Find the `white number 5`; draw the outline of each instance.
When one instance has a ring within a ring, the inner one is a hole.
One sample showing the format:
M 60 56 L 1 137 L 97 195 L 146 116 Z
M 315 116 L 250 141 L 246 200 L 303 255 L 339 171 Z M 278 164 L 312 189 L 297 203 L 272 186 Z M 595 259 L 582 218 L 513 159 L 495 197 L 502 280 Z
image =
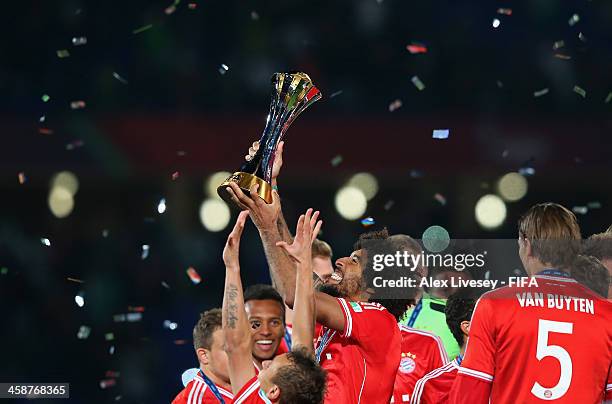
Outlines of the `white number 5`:
M 538 337 L 537 344 L 536 357 L 539 361 L 548 356 L 552 356 L 558 360 L 560 364 L 560 377 L 558 382 L 554 387 L 546 388 L 543 387 L 536 381 L 531 389 L 531 393 L 542 400 L 554 400 L 564 396 L 570 386 L 572 375 L 572 361 L 568 352 L 560 346 L 554 345 L 548 345 L 548 336 L 549 332 L 553 332 L 567 334 L 572 334 L 573 330 L 573 323 L 544 320 L 540 319 L 538 327 Z

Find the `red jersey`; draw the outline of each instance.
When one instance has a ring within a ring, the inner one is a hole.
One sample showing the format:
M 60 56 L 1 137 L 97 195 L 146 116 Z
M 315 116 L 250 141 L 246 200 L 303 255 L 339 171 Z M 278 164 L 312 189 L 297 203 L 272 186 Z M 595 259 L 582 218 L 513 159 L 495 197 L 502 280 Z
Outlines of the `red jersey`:
M 439 337 L 429 332 L 416 329 L 402 325 L 399 325 L 401 336 L 401 357 L 395 380 L 393 391 L 392 403 L 396 403 L 409 402 L 416 383 L 419 379 L 431 371 L 445 365 L 448 361 L 447 355 L 442 342 Z
M 172 404 L 219 404 L 219 401 L 209 386 L 205 382 L 199 373 L 194 379 L 190 381 L 187 385 L 176 397 L 172 402 Z M 233 396 L 231 392 L 217 385 L 215 386 L 226 403 L 231 403 L 233 399 Z
M 450 390 L 458 372 L 459 366 L 458 358 L 441 367 L 430 372 L 417 382 L 409 404 L 432 404 L 447 403 Z
M 377 303 L 359 302 L 349 302 L 342 298 L 337 298 L 338 303 L 341 307 L 345 318 L 345 329 L 341 332 L 323 327 L 317 341 L 316 356 L 322 368 L 327 371 L 327 388 L 325 403 L 344 404 L 353 404 L 362 403 L 372 404 L 383 403 L 388 404 L 392 395 L 394 379 L 399 365 L 401 341 L 399 329 L 396 320 L 384 307 Z
M 505 287 L 484 294 L 477 303 L 473 313 L 465 356 L 450 394 L 450 403 L 487 403 L 490 398 L 490 403 L 542 403 L 547 400 L 556 403 L 599 403 L 603 400 L 606 389 L 611 384 L 609 371 L 612 361 L 612 304 L 570 278 L 556 271 L 547 271 L 532 278 L 524 278 L 533 284 L 517 287 Z M 551 272 L 560 276 L 550 276 Z
M 260 387 L 260 383 L 256 375 L 250 380 L 249 380 L 235 396 L 233 404 L 269 404 L 270 402 L 267 398 L 263 392 Z

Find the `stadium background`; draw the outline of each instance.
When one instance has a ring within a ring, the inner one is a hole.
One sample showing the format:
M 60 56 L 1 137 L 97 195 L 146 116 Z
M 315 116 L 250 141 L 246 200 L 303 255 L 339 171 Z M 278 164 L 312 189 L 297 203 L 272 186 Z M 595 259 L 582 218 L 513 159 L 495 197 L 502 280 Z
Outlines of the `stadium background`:
M 305 207 L 320 208 L 325 222 L 323 238 L 332 244 L 336 257 L 349 253 L 356 236 L 365 229 L 359 219 L 372 216 L 377 224 L 419 238 L 429 225 L 443 225 L 454 238 L 514 238 L 516 218 L 535 202 L 556 201 L 571 208 L 592 205 L 585 214 L 578 214 L 584 236 L 604 230 L 612 223 L 610 177 L 612 166 L 612 101 L 605 102 L 612 89 L 612 3 L 600 0 L 582 1 L 541 0 L 519 3 L 468 1 L 403 2 L 398 0 L 245 2 L 213 1 L 146 1 L 17 1 L 3 6 L 0 75 L 0 184 L 0 256 L 1 380 L 20 382 L 69 381 L 73 402 L 167 402 L 180 388 L 180 372 L 196 364 L 189 335 L 200 310 L 220 305 L 224 272 L 220 257 L 227 231 L 211 232 L 202 225 L 198 210 L 207 196 L 205 183 L 212 173 L 237 169 L 251 142 L 260 136 L 268 109 L 271 73 L 298 69 L 309 74 L 325 97 L 304 113 L 289 130 L 280 187 L 290 228 Z M 484 230 L 475 219 L 474 207 L 483 194 L 496 194 L 496 183 L 505 173 L 527 171 L 528 192 L 520 201 L 506 203 L 507 218 L 495 229 Z M 377 178 L 379 190 L 356 221 L 341 218 L 333 202 L 337 191 L 357 172 L 369 172 Z M 48 203 L 54 173 L 69 170 L 80 182 L 71 213 L 65 218 L 54 217 Z M 255 229 L 246 230 L 242 251 L 244 283 L 268 282 L 265 259 Z M 114 315 L 143 310 L 139 322 L 115 322 Z M 411 54 L 405 47 L 413 42 L 427 46 L 427 53 Z M 194 285 L 184 271 L 195 267 L 203 282 Z M 433 129 L 450 129 L 449 139 L 432 139 Z M 86 340 L 76 337 L 83 324 L 92 330 Z M 426 85 L 420 92 L 410 79 L 415 75 Z M 74 38 L 87 37 L 86 45 L 73 46 Z M 101 388 L 101 381 L 115 378 L 116 385 Z M 85 108 L 71 109 L 74 100 L 85 101 Z M 81 293 L 86 304 L 79 308 L 74 297 Z M 166 212 L 158 213 L 160 199 L 166 199 Z M 390 113 L 389 107 L 396 99 L 403 105 Z M 150 245 L 147 259 L 142 259 L 142 245 Z M 174 331 L 163 325 L 166 319 L 178 325 Z M 68 50 L 69 57 L 58 57 L 58 50 Z M 512 9 L 512 15 L 497 12 L 499 8 Z M 580 21 L 568 23 L 574 13 Z

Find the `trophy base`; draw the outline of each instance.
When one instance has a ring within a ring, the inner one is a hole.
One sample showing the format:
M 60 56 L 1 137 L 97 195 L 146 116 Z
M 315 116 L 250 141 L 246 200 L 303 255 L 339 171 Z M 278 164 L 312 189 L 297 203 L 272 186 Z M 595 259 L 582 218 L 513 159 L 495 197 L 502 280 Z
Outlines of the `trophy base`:
M 225 202 L 234 207 L 240 209 L 240 208 L 235 202 L 231 200 L 230 194 L 226 190 L 230 183 L 236 183 L 247 196 L 250 196 L 250 190 L 255 184 L 259 185 L 257 192 L 258 196 L 264 200 L 268 204 L 272 203 L 272 188 L 270 184 L 264 180 L 252 174 L 243 172 L 236 172 L 228 177 L 217 189 L 217 193 Z

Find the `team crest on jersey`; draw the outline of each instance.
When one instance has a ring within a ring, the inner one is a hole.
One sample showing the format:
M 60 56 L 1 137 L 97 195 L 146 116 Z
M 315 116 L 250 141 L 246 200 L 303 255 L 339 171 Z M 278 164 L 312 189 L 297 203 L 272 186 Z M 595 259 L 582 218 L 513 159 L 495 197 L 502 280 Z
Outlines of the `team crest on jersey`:
M 356 313 L 362 312 L 362 308 L 358 302 L 350 302 L 350 304 L 353 309 Z
M 413 372 L 415 370 L 416 366 L 415 360 L 414 360 L 417 356 L 410 353 L 402 353 L 402 357 L 400 361 L 399 367 L 399 371 L 405 374 L 409 374 Z

